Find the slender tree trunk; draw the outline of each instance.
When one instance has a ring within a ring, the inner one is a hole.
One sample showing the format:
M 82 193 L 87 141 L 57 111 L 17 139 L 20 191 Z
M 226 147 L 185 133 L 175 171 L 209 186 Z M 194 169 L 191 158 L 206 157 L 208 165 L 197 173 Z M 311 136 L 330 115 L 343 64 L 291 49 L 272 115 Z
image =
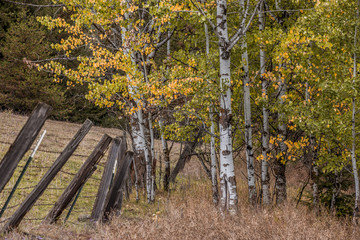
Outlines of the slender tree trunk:
M 159 162 L 159 173 L 158 184 L 158 188 L 161 188 L 162 174 L 162 159 L 161 154 L 158 154 Z
M 263 116 L 263 123 L 262 146 L 262 152 L 261 171 L 262 193 L 262 198 L 263 204 L 268 205 L 270 204 L 270 182 L 268 169 L 269 165 L 268 163 L 269 145 L 270 132 L 269 129 L 269 110 L 265 102 L 262 108 Z M 268 100 L 267 90 L 268 86 L 268 81 L 262 76 L 265 72 L 265 52 L 260 45 L 260 70 L 262 86 L 262 97 Z M 260 4 L 259 15 L 259 30 L 262 31 L 265 29 L 265 21 L 263 12 L 263 4 Z
M 286 137 L 286 130 L 287 130 L 285 118 L 285 114 L 281 110 L 278 114 L 278 137 L 280 138 L 279 145 L 280 152 L 280 156 L 275 162 L 274 166 L 275 176 L 276 174 L 275 184 L 276 204 L 279 205 L 286 201 L 287 197 L 286 186 L 286 159 L 287 147 L 285 143 Z M 284 99 L 286 91 L 286 79 L 281 76 L 279 78 L 279 87 L 278 100 L 280 105 L 284 105 Z M 280 5 L 282 0 L 276 0 L 275 2 L 277 10 L 281 10 Z M 285 64 L 280 64 L 279 69 L 286 67 Z
M 164 136 L 164 129 L 162 117 L 160 116 L 159 122 L 160 130 L 161 134 L 162 148 L 164 159 L 164 177 L 163 179 L 164 191 L 168 192 L 169 191 L 170 175 L 170 162 L 169 151 L 168 147 L 167 142 Z M 168 60 L 170 60 L 171 48 L 171 43 L 170 38 L 167 43 L 167 54 Z M 168 30 L 168 37 L 169 39 L 171 34 Z
M 280 110 L 278 113 L 278 136 L 280 139 L 279 143 L 280 157 L 275 160 L 274 167 L 276 178 L 275 183 L 276 203 L 277 205 L 282 203 L 287 200 L 286 183 L 286 174 L 285 176 L 286 168 L 286 163 L 287 145 L 285 144 L 287 127 L 286 124 L 285 114 Z M 278 100 L 280 105 L 284 105 L 284 99 L 286 92 L 286 79 L 281 76 L 279 78 L 279 87 Z M 280 66 L 280 68 L 284 66 Z
M 229 41 L 228 35 L 227 18 L 226 12 L 227 12 L 227 0 L 217 0 L 217 20 L 218 32 L 220 36 L 219 40 L 220 62 L 220 87 L 221 91 L 220 100 L 220 122 L 219 126 L 220 138 L 220 184 L 221 192 L 220 207 L 223 211 L 227 210 L 233 214 L 237 212 L 237 204 L 238 200 L 236 188 L 236 181 L 234 169 L 234 165 L 232 147 L 232 136 L 231 121 L 232 117 L 231 110 L 231 91 L 230 72 L 231 74 L 230 65 L 230 52 L 227 48 Z
M 255 175 L 254 162 L 253 157 L 252 130 L 251 124 L 252 124 L 251 117 L 251 113 L 250 90 L 250 82 L 248 68 L 248 55 L 246 50 L 247 46 L 245 40 L 242 47 L 246 49 L 242 56 L 243 62 L 244 73 L 245 75 L 243 79 L 244 97 L 244 107 L 245 129 L 245 134 L 246 156 L 247 162 L 248 182 L 249 200 L 252 205 L 256 205 L 256 196 Z
M 209 117 L 211 122 L 211 126 L 210 130 L 211 134 L 210 146 L 211 158 L 211 172 L 212 188 L 212 192 L 213 202 L 216 206 L 217 205 L 219 201 L 218 185 L 217 176 L 217 163 L 215 147 L 215 129 L 214 112 L 213 114 L 214 109 L 212 105 L 212 103 L 209 108 Z M 206 23 L 204 25 L 205 29 L 206 45 L 206 53 L 207 59 L 209 56 L 209 40 L 208 27 Z
M 316 164 L 317 156 L 318 152 L 316 144 L 316 138 L 312 135 L 310 135 L 310 139 L 311 157 L 311 165 L 312 163 L 311 170 L 312 187 L 313 191 L 313 205 L 315 213 L 318 214 L 319 210 L 319 193 L 318 180 L 319 174 L 318 167 Z
M 136 161 L 134 157 L 133 159 L 134 174 L 135 176 L 135 182 L 136 198 L 136 202 L 140 201 L 139 200 L 139 196 L 138 183 L 139 185 L 138 180 L 138 175 L 136 165 Z
M 333 191 L 330 207 L 330 212 L 335 215 L 336 213 L 336 200 L 340 191 L 339 180 L 339 175 L 336 169 L 335 172 L 335 180 L 332 187 L 332 193 Z
M 316 138 L 311 133 L 309 137 L 310 139 L 310 159 L 309 163 L 310 175 L 312 183 L 313 197 L 313 205 L 314 211 L 317 215 L 319 211 L 319 201 L 318 182 L 318 174 L 319 176 L 318 167 L 316 164 L 317 156 L 318 150 L 317 152 L 317 147 Z M 309 84 L 307 81 L 306 83 L 305 100 L 307 105 L 310 101 L 309 86 Z
M 244 73 L 243 81 L 244 97 L 244 105 L 245 135 L 246 155 L 247 165 L 248 181 L 249 201 L 252 205 L 256 205 L 256 190 L 255 179 L 254 158 L 253 154 L 252 133 L 251 109 L 250 92 L 250 84 L 248 58 L 246 35 L 244 35 L 242 44 L 243 52 L 242 57 L 242 61 Z M 240 0 L 240 6 L 242 10 L 243 14 L 242 18 L 246 18 L 245 11 L 244 0 Z
M 150 197 L 151 202 L 154 202 L 155 198 L 155 188 L 156 182 L 155 184 L 156 177 L 155 179 L 156 167 L 156 162 L 154 144 L 154 133 L 152 125 L 152 120 L 151 113 L 149 113 L 148 119 L 149 123 L 150 139 L 151 158 L 152 171 L 151 174 L 151 183 L 152 181 L 151 188 L 151 199 Z
M 359 180 L 358 173 L 357 162 L 355 154 L 356 146 L 356 132 L 355 128 L 356 112 L 356 101 L 355 97 L 353 97 L 352 102 L 352 145 L 351 156 L 353 172 L 354 179 L 355 185 L 355 200 L 353 216 L 353 223 L 357 223 L 359 212 L 360 197 Z M 354 42 L 354 56 L 353 77 L 353 82 L 355 85 L 355 79 L 357 76 L 357 57 L 356 53 L 357 37 L 357 24 L 355 25 Z M 360 1 L 358 1 L 357 12 L 357 18 L 359 18 L 359 13 Z
M 145 127 L 142 110 L 138 109 L 132 116 L 132 133 L 134 141 L 135 149 L 138 156 L 142 156 L 145 158 L 146 168 L 146 186 L 147 198 L 148 202 L 151 202 L 151 184 L 152 186 L 151 177 L 151 164 L 148 146 L 146 145 Z M 122 40 L 124 47 L 124 52 L 131 58 L 134 65 L 136 65 L 134 57 L 130 54 L 129 50 L 129 46 L 126 45 L 126 35 L 127 29 L 124 27 L 122 27 Z M 130 84 L 129 87 L 129 92 L 131 96 L 134 96 L 137 88 L 131 85 L 131 78 L 129 74 L 126 74 Z M 135 103 L 133 107 L 137 109 L 140 105 L 140 101 L 138 99 L 134 98 Z
M 164 136 L 163 122 L 161 118 L 159 119 L 159 123 L 161 134 L 162 148 L 164 160 L 164 177 L 163 179 L 164 191 L 168 192 L 167 191 L 169 190 L 170 174 L 170 163 L 169 152 L 167 142 Z
M 211 170 L 212 190 L 213 202 L 216 206 L 218 204 L 219 200 L 218 184 L 217 177 L 217 161 L 215 147 L 215 136 L 214 138 L 215 130 L 215 124 L 213 115 L 212 108 L 210 108 L 210 114 L 211 128 L 210 130 L 212 135 L 211 136 L 210 144 L 211 162 Z
M 143 150 L 145 158 L 146 166 L 146 185 L 147 199 L 148 203 L 152 202 L 152 165 L 150 156 L 147 144 L 146 143 L 145 127 L 142 110 L 137 110 L 138 114 L 140 129 L 141 138 L 143 138 L 144 146 Z

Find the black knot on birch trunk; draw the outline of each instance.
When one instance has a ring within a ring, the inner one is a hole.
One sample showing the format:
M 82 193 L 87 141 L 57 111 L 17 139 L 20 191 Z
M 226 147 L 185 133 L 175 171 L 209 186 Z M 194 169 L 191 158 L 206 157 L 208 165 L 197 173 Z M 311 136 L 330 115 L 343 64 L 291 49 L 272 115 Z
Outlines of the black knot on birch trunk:
M 220 123 L 224 128 L 228 128 L 231 124 L 232 118 L 232 114 L 228 113 L 230 111 L 223 109 L 220 110 L 221 114 L 220 117 L 220 121 L 219 121 Z
M 221 55 L 221 58 L 225 60 L 228 60 L 230 57 L 230 52 L 228 51 L 223 51 Z
M 222 155 L 225 156 L 227 156 L 231 154 L 231 151 L 227 150 L 223 150 L 225 151 L 222 151 Z M 225 167 L 225 164 L 224 165 Z M 227 165 L 228 165 L 228 164 L 227 163 Z

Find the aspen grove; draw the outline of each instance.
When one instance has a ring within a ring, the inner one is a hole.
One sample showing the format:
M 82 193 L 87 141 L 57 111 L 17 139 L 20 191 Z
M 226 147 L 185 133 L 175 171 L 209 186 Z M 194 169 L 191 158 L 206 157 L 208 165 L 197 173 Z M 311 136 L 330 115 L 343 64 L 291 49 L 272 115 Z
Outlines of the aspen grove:
M 115 110 L 119 117 L 125 118 L 129 124 L 127 129 L 132 139 L 132 148 L 136 155 L 134 164 L 139 176 L 135 184 L 139 192 L 143 186 L 148 204 L 156 201 L 156 191 L 162 188 L 171 195 L 171 184 L 190 158 L 199 159 L 212 185 L 211 197 L 215 208 L 224 214 L 237 214 L 242 210 L 238 208 L 238 199 L 247 199 L 252 208 L 281 205 L 288 201 L 287 182 L 287 169 L 296 165 L 305 166 L 304 186 L 299 186 L 297 202 L 307 202 L 317 214 L 322 206 L 339 215 L 350 215 L 356 223 L 359 215 L 360 196 L 358 170 L 359 142 L 359 76 L 358 72 L 359 38 L 358 30 L 360 1 L 352 0 L 181 0 L 130 0 L 126 1 L 98 0 L 56 0 L 59 13 L 36 18 L 50 30 L 63 36 L 51 45 L 62 58 L 36 64 L 40 71 L 51 71 L 54 81 L 64 83 L 70 88 L 77 85 L 84 85 L 88 89 L 86 98 L 98 106 Z M 235 174 L 236 165 L 246 165 L 248 196 L 239 197 L 237 183 L 243 180 Z M 171 145 L 175 142 L 183 144 L 182 151 L 177 162 L 170 164 Z M 159 176 L 155 170 L 160 158 L 164 160 L 165 165 L 161 183 L 155 179 Z M 153 145 L 157 138 L 161 143 L 161 154 L 156 156 Z

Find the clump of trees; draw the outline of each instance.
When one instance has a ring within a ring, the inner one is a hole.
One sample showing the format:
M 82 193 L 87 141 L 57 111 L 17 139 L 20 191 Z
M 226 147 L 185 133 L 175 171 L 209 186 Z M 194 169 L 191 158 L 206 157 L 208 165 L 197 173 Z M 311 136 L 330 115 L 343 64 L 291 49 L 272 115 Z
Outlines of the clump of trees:
M 61 7 L 61 14 L 43 15 L 37 18 L 48 30 L 60 35 L 60 40 L 53 42 L 53 48 L 68 59 L 77 59 L 71 64 L 67 61 L 54 61 L 35 65 L 55 75 L 55 81 L 66 82 L 67 86 L 84 85 L 88 90 L 86 97 L 100 107 L 117 110 L 130 122 L 129 129 L 137 157 L 136 161 L 145 165 L 144 175 L 148 203 L 155 200 L 154 147 L 154 137 L 161 137 L 165 164 L 164 188 L 168 189 L 169 184 L 191 156 L 198 156 L 213 183 L 213 202 L 219 205 L 221 210 L 236 214 L 238 201 L 234 163 L 239 152 L 245 149 L 248 174 L 249 203 L 254 206 L 261 205 L 281 204 L 287 200 L 286 167 L 293 162 L 301 162 L 308 170 L 307 182 L 311 187 L 311 205 L 317 212 L 321 203 L 333 210 L 348 212 L 350 202 L 354 219 L 358 217 L 359 191 L 357 148 L 359 84 L 357 71 L 359 7 L 358 1 L 327 1 L 262 0 L 172 1 L 142 0 L 122 1 L 60 0 L 55 3 Z M 167 140 L 184 142 L 184 147 L 178 162 L 171 174 Z M 353 188 L 354 195 L 343 195 L 349 193 L 349 185 Z M 270 185 L 270 180 L 275 182 L 274 189 Z

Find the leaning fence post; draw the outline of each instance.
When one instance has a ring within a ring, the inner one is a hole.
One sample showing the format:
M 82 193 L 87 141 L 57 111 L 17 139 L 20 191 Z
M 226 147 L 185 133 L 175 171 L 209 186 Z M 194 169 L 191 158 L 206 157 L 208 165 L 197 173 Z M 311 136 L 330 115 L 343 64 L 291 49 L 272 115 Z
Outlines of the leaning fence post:
M 70 142 L 68 144 L 63 151 L 56 160 L 52 166 L 46 173 L 39 183 L 27 197 L 25 200 L 9 220 L 4 226 L 1 232 L 8 232 L 17 227 L 28 211 L 30 210 L 37 200 L 43 193 L 47 187 L 70 157 L 74 151 L 75 151 L 79 144 L 85 136 L 89 131 L 93 124 L 90 120 L 87 119 Z
M 84 163 L 80 169 L 76 174 L 71 182 L 64 191 L 48 214 L 44 220 L 45 223 L 55 223 L 59 218 L 62 213 L 69 204 L 74 197 L 74 195 L 78 192 L 78 196 L 81 191 L 80 190 L 87 180 L 92 174 L 96 169 L 96 164 L 100 161 L 109 145 L 112 139 L 111 137 L 106 134 L 104 134 L 102 138 L 88 158 Z M 76 199 L 74 199 L 74 203 L 76 203 Z M 70 214 L 72 212 L 69 210 Z
M 35 154 L 43 139 L 46 133 L 46 131 L 45 129 L 31 154 L 22 170 L 19 177 L 18 178 L 9 195 L 4 205 L 1 210 L 0 214 L 0 218 L 1 218 L 7 207 L 11 199 L 19 184 L 23 176 L 27 169 Z
M 0 192 L 1 192 L 13 174 L 19 162 L 31 146 L 32 145 L 41 129 L 51 112 L 52 108 L 48 105 L 44 103 L 39 103 L 35 108 L 13 143 L 9 149 L 0 163 Z
M 102 216 L 103 216 L 104 210 L 106 204 L 106 200 L 109 190 L 112 179 L 112 173 L 119 151 L 121 141 L 122 140 L 118 137 L 113 140 L 113 141 L 108 157 L 101 180 L 96 198 L 91 216 L 92 221 L 96 221 L 101 220 Z
M 120 213 L 122 202 L 122 191 L 124 187 L 126 180 L 125 180 L 128 174 L 128 171 L 130 166 L 133 161 L 133 152 L 126 152 L 126 154 L 122 162 L 121 166 L 118 170 L 114 180 L 114 183 L 109 194 L 109 198 L 107 202 L 107 207 L 106 205 L 104 217 L 107 219 L 109 214 L 112 212 L 110 211 L 115 211 L 116 216 Z

